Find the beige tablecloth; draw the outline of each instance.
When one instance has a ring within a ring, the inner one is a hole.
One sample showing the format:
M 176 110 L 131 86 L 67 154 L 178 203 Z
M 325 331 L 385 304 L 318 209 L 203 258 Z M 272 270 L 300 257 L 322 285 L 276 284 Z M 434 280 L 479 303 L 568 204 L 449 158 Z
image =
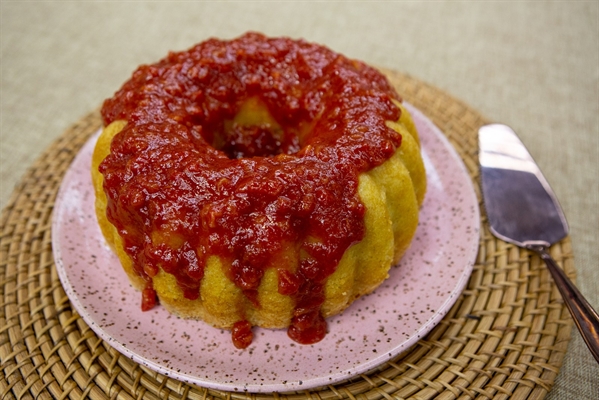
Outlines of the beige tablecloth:
M 488 119 L 509 124 L 520 134 L 558 195 L 570 224 L 579 287 L 595 308 L 599 309 L 599 199 L 598 171 L 599 111 L 599 2 L 370 2 L 170 2 L 28 2 L 2 1 L 1 6 L 1 48 L 0 205 L 5 206 L 17 181 L 34 159 L 71 124 L 98 106 L 126 80 L 137 65 L 156 61 L 170 50 L 181 50 L 209 37 L 233 38 L 251 29 L 271 35 L 284 35 L 321 43 L 350 57 L 364 60 L 371 64 L 404 72 L 436 86 L 473 107 Z M 565 361 L 549 399 L 596 399 L 599 395 L 599 368 L 587 350 L 578 333 L 574 332 Z

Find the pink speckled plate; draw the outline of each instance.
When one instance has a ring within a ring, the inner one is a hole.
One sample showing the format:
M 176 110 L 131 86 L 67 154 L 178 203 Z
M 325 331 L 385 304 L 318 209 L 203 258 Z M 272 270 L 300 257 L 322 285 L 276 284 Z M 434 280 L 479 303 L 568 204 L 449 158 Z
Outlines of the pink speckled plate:
M 329 332 L 325 339 L 314 345 L 302 346 L 290 340 L 284 330 L 255 329 L 255 338 L 250 347 L 242 351 L 234 348 L 228 331 L 212 328 L 202 322 L 178 319 L 159 306 L 146 313 L 140 312 L 140 294 L 131 287 L 115 256 L 108 248 L 97 225 L 94 209 L 94 197 L 90 174 L 91 157 L 97 134 L 86 143 L 65 175 L 55 206 L 53 224 L 53 248 L 59 277 L 74 307 L 96 333 L 126 356 L 158 372 L 183 381 L 220 390 L 260 392 L 287 391 L 313 388 L 342 381 L 376 367 L 409 348 L 430 331 L 450 309 L 468 281 L 478 248 L 480 218 L 477 199 L 469 176 L 460 158 L 438 128 L 415 108 L 408 105 L 420 133 L 428 180 L 428 193 L 421 212 L 421 221 L 413 244 L 399 266 L 392 268 L 389 279 L 372 294 L 358 300 L 342 314 L 329 319 Z

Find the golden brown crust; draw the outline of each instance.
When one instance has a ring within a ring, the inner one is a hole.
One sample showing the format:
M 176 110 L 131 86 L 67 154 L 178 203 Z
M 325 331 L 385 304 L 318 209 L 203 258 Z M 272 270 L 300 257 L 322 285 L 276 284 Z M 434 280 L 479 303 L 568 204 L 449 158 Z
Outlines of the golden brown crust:
M 359 176 L 358 194 L 366 209 L 365 220 L 365 234 L 363 240 L 347 249 L 336 270 L 327 280 L 325 287 L 325 301 L 321 308 L 321 314 L 326 317 L 337 314 L 345 309 L 357 298 L 371 292 L 387 278 L 390 267 L 397 262 L 408 248 L 418 223 L 418 210 L 423 201 L 426 188 L 426 177 L 420 151 L 418 134 L 408 112 L 401 104 L 397 103 L 402 111 L 399 121 L 388 122 L 388 126 L 402 134 L 402 145 L 391 158 L 381 165 Z M 294 308 L 293 299 L 278 292 L 277 264 L 282 263 L 292 270 L 299 257 L 299 251 L 293 243 L 288 243 L 284 252 L 267 268 L 258 291 L 260 307 L 256 307 L 226 275 L 228 261 L 215 256 L 209 257 L 200 289 L 200 297 L 194 301 L 186 299 L 173 276 L 161 270 L 153 279 L 152 284 L 162 305 L 171 312 L 184 318 L 199 319 L 219 328 L 231 328 L 235 322 L 244 319 L 256 326 L 271 328 L 283 328 L 289 326 Z M 118 256 L 124 269 L 132 284 L 137 290 L 143 290 L 147 282 L 134 272 L 131 260 L 124 250 L 121 238 L 106 217 L 107 202 L 102 185 L 103 179 L 98 170 L 99 163 L 109 154 L 111 139 L 126 126 L 126 121 L 115 121 L 104 129 L 95 148 L 92 163 L 92 174 L 96 195 L 96 212 L 103 235 Z

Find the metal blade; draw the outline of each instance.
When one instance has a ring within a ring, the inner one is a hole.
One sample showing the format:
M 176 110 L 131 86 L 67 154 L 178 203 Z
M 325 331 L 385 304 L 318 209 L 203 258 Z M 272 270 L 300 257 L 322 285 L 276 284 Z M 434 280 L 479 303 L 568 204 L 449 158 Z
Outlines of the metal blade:
M 564 238 L 568 232 L 567 222 L 555 195 L 532 157 L 514 131 L 507 126 L 499 124 L 485 125 L 479 129 L 479 144 L 480 148 L 479 159 L 481 167 L 481 177 L 484 202 L 491 230 L 495 235 L 504 240 L 522 246 L 537 244 L 550 245 Z

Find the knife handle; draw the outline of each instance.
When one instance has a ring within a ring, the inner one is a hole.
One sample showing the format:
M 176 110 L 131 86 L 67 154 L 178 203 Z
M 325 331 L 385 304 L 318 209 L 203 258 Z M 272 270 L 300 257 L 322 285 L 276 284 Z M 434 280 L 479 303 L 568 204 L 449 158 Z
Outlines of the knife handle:
M 536 252 L 545 262 L 573 318 L 575 323 L 579 330 L 583 339 L 593 355 L 597 362 L 599 362 L 599 314 L 596 312 L 562 270 L 548 253 L 545 246 L 539 245 L 528 245 L 527 248 Z

